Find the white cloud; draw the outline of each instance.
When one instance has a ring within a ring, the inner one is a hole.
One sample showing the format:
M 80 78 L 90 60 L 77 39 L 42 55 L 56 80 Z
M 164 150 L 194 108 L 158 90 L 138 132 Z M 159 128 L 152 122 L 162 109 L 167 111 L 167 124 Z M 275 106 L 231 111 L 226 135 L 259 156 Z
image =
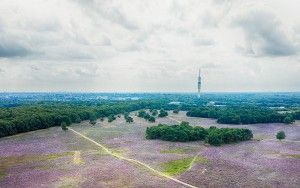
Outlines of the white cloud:
M 226 0 L 200 1 L 196 0 L 180 1 L 175 0 L 159 1 L 138 1 L 68 0 L 63 1 L 59 0 L 46 1 L 40 0 L 1 0 L 0 5 L 0 88 L 4 91 L 45 91 L 176 91 L 196 91 L 197 67 L 203 67 L 204 91 L 264 91 L 268 90 L 279 91 L 285 90 L 290 91 L 300 90 L 299 75 L 300 69 L 299 65 L 300 23 L 296 0 L 283 1 L 277 0 L 258 1 Z

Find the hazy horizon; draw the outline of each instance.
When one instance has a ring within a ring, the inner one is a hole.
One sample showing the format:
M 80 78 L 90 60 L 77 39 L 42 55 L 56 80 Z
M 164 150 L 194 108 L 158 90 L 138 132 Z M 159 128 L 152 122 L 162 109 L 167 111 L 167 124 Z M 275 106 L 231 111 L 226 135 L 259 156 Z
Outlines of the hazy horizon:
M 198 1 L 194 0 L 180 1 L 175 0 L 161 1 L 143 1 L 59 0 L 48 1 L 38 0 L 1 0 L 0 8 L 0 92 L 72 92 L 153 93 L 197 93 L 197 83 L 198 69 L 202 68 L 202 91 L 206 93 L 219 92 L 300 92 L 300 14 L 297 6 L 299 2 L 295 0 L 282 1 L 278 0 L 259 1 L 225 0 Z

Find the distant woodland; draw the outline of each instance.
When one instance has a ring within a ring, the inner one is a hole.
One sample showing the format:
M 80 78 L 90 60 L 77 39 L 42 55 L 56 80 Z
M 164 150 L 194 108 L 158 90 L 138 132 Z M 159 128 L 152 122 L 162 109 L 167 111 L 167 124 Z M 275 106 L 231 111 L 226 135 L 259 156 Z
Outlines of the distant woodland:
M 199 100 L 195 95 L 187 94 L 95 94 L 48 94 L 12 94 L 0 93 L 0 137 L 56 126 L 61 126 L 62 123 L 68 126 L 72 123 L 78 123 L 85 120 L 89 120 L 94 124 L 96 119 L 107 117 L 109 122 L 113 121 L 118 114 L 123 114 L 127 122 L 130 123 L 134 120 L 129 115 L 130 112 L 139 110 L 138 116 L 143 118 L 150 122 L 155 122 L 155 118 L 161 118 L 167 116 L 170 109 L 175 113 L 182 111 L 187 111 L 186 115 L 192 117 L 216 118 L 218 123 L 227 124 L 244 124 L 267 123 L 284 123 L 289 124 L 300 118 L 300 94 L 296 93 L 270 94 L 203 94 Z M 102 100 L 98 99 L 99 95 L 109 96 L 107 100 Z M 125 100 L 118 100 L 121 96 Z M 141 99 L 130 100 L 135 97 Z M 149 113 L 144 110 L 142 109 L 149 109 Z

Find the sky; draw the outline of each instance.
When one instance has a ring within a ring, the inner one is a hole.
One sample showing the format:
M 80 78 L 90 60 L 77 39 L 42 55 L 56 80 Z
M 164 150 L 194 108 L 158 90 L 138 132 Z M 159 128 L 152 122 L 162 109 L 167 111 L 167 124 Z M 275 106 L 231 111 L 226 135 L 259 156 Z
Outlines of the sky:
M 0 0 L 0 92 L 19 91 L 39 91 L 50 92 L 54 91 L 91 92 L 197 92 L 197 71 L 201 67 L 202 85 L 202 92 L 277 91 L 300 91 L 300 14 L 298 0 L 253 0 L 249 1 L 241 0 L 142 0 L 115 0 Z

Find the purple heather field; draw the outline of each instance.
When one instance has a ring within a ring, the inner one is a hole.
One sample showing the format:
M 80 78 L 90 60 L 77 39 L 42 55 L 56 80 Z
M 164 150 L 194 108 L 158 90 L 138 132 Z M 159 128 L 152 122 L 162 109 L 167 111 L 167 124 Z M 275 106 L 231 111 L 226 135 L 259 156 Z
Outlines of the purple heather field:
M 129 124 L 122 117 L 111 123 L 98 121 L 96 125 L 92 126 L 87 122 L 71 125 L 73 129 L 106 146 L 114 152 L 126 157 L 139 160 L 158 170 L 163 171 L 163 164 L 169 161 L 198 156 L 206 162 L 195 162 L 189 169 L 173 177 L 198 187 L 299 187 L 300 183 L 300 122 L 296 122 L 292 125 L 278 124 L 232 125 L 218 125 L 215 120 L 210 119 L 186 117 L 184 112 L 175 115 L 170 112 L 170 116 L 166 118 L 158 118 L 156 123 L 150 123 L 133 115 L 135 123 Z M 56 127 L 17 135 L 0 139 L 0 187 L 81 187 L 182 187 L 182 185 L 153 173 L 132 163 L 118 159 L 107 154 L 97 146 L 70 131 L 63 132 L 60 127 Z M 160 123 L 171 124 L 176 124 L 176 121 L 188 121 L 192 125 L 208 127 L 213 125 L 219 127 L 245 127 L 251 129 L 254 134 L 254 140 L 217 147 L 210 146 L 201 141 L 193 142 L 179 143 L 154 140 L 146 140 L 144 136 L 146 127 Z M 280 141 L 276 140 L 275 135 L 282 129 L 287 135 L 286 140 Z

